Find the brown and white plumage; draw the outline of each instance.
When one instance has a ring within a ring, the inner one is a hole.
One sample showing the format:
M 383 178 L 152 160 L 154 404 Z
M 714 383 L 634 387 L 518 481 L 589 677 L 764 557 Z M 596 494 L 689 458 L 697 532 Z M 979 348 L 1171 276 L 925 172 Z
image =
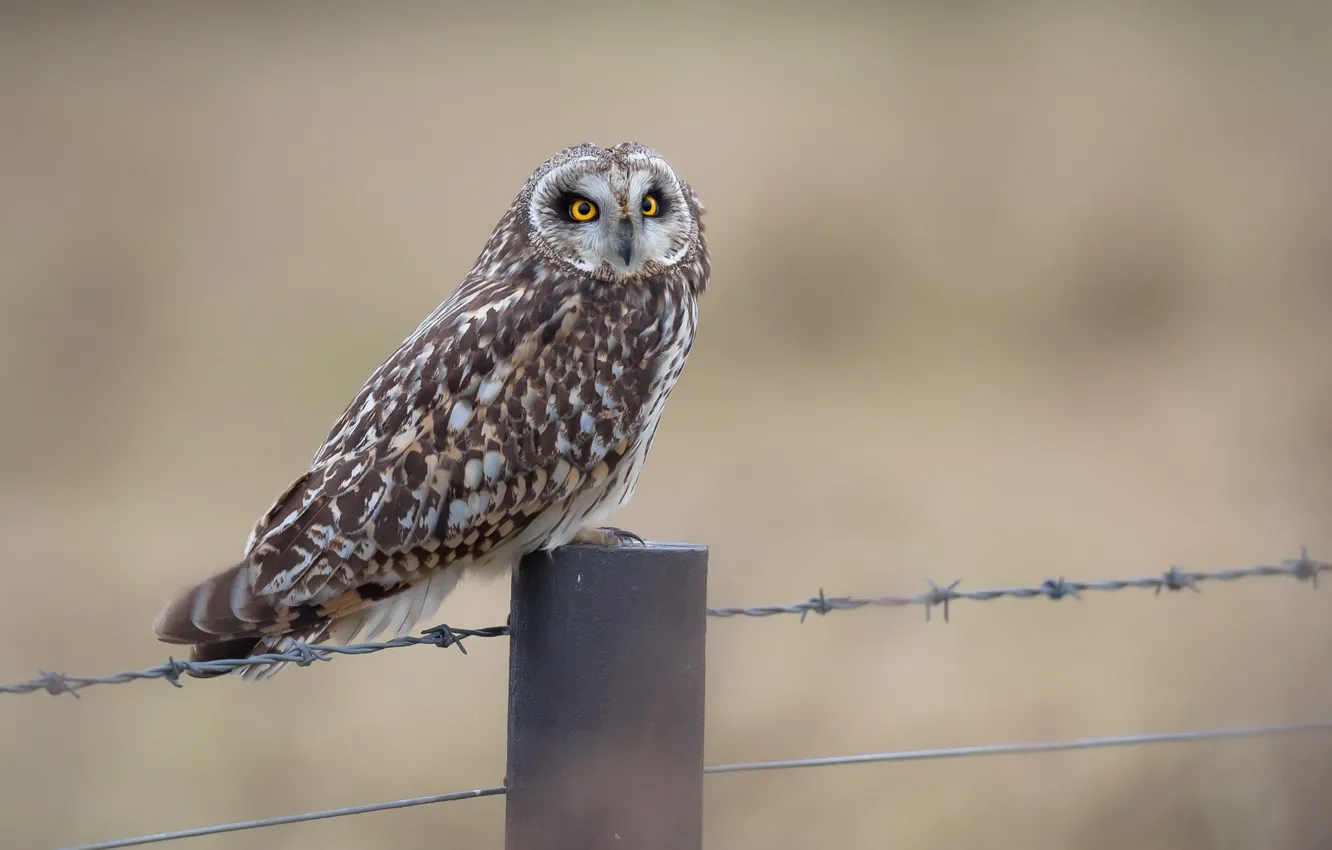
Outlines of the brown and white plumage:
M 699 298 L 711 272 L 696 195 L 656 152 L 634 142 L 604 149 L 588 144 L 565 149 L 535 171 L 504 214 L 465 280 L 372 375 L 338 420 L 310 464 L 254 526 L 241 561 L 180 594 L 159 613 L 154 632 L 163 641 L 192 644 L 196 661 L 283 651 L 294 642 L 370 640 L 384 632 L 405 636 L 423 618 L 432 616 L 464 570 L 510 568 L 526 552 L 563 545 L 631 498 L 664 406 L 692 346 Z M 242 667 L 245 678 L 266 678 L 282 664 Z

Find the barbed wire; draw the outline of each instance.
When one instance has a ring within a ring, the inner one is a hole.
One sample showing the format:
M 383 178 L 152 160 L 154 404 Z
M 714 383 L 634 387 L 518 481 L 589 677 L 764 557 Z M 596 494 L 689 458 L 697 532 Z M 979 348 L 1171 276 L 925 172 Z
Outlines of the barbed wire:
M 704 774 L 749 772 L 874 763 L 922 761 L 1003 755 L 1033 754 L 1114 747 L 1223 740 L 1332 731 L 1332 721 L 1095 737 L 1045 741 L 1021 742 L 858 754 L 826 757 L 712 765 L 704 768 Z M 59 850 L 113 850 L 159 842 L 433 804 L 507 794 L 505 786 L 464 791 L 223 824 L 66 847 Z
M 870 607 L 897 608 L 921 605 L 928 621 L 934 608 L 942 607 L 945 622 L 950 621 L 951 603 L 961 600 L 983 602 L 1004 598 L 1060 600 L 1090 592 L 1115 592 L 1128 589 L 1151 590 L 1158 595 L 1163 591 L 1200 591 L 1200 585 L 1210 582 L 1232 582 L 1249 578 L 1283 576 L 1310 582 L 1316 590 L 1320 573 L 1332 571 L 1332 563 L 1310 558 L 1302 546 L 1300 556 L 1274 565 L 1262 565 L 1207 571 L 1190 571 L 1175 566 L 1159 575 L 1120 579 L 1083 580 L 1047 579 L 1037 585 L 968 590 L 959 589 L 962 578 L 941 586 L 928 579 L 929 591 L 902 596 L 826 596 L 823 590 L 806 601 L 782 605 L 707 608 L 707 616 L 721 618 L 799 615 L 802 622 L 809 613 L 824 614 Z M 72 694 L 92 685 L 115 684 L 148 679 L 164 679 L 179 688 L 181 674 L 202 675 L 223 673 L 254 664 L 283 662 L 304 666 L 340 655 L 363 655 L 401 647 L 423 645 L 445 648 L 455 646 L 466 655 L 463 639 L 508 636 L 508 625 L 469 630 L 440 624 L 417 636 L 396 638 L 390 641 L 344 645 L 309 644 L 299 643 L 287 651 L 242 658 L 193 662 L 170 658 L 163 664 L 142 670 L 125 671 L 103 676 L 79 676 L 43 671 L 37 679 L 0 686 L 0 693 L 21 694 L 43 691 L 51 695 Z
M 455 646 L 466 655 L 462 641 L 468 637 L 496 637 L 508 635 L 509 629 L 506 625 L 477 629 L 454 628 L 441 624 L 425 631 L 422 635 L 397 638 L 389 641 L 343 645 L 332 645 L 296 643 L 292 649 L 283 652 L 258 654 L 247 658 L 223 659 L 204 661 L 182 661 L 171 657 L 163 664 L 141 670 L 125 671 L 103 676 L 73 676 L 61 673 L 42 671 L 41 677 L 25 682 L 0 686 L 0 693 L 22 694 L 43 691 L 53 695 L 68 693 L 78 697 L 78 691 L 94 685 L 123 683 L 137 680 L 164 679 L 176 687 L 182 687 L 179 679 L 182 674 L 200 676 L 223 673 L 254 664 L 277 663 L 292 663 L 304 667 L 316 661 L 329 661 L 333 655 L 364 655 L 407 646 L 426 645 L 444 648 Z
M 1332 571 L 1332 563 L 1309 558 L 1306 548 L 1301 546 L 1301 555 L 1276 565 L 1261 565 L 1210 571 L 1189 571 L 1176 566 L 1159 575 L 1122 579 L 1085 580 L 1047 579 L 1038 585 L 969 590 L 958 590 L 962 578 L 941 587 L 929 578 L 925 580 L 931 589 L 918 594 L 902 596 L 857 596 L 827 597 L 822 593 L 806 601 L 787 605 L 717 608 L 708 608 L 709 616 L 724 618 L 740 616 L 765 617 L 786 614 L 799 614 L 802 620 L 809 613 L 826 614 L 834 611 L 853 610 L 869 606 L 891 608 L 923 605 L 928 620 L 934 607 L 942 607 L 945 621 L 950 621 L 950 602 L 961 600 L 981 602 L 1008 597 L 1021 599 L 1040 598 L 1058 601 L 1067 597 L 1080 598 L 1084 592 L 1114 592 L 1127 589 L 1153 590 L 1158 596 L 1162 591 L 1200 590 L 1200 585 L 1209 582 L 1231 582 L 1247 578 L 1281 576 L 1310 581 L 1316 590 L 1320 573 Z

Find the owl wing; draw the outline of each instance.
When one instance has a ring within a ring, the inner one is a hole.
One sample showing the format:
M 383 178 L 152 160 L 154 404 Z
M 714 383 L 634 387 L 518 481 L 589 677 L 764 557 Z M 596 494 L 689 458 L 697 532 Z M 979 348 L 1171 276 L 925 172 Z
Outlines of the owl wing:
M 250 535 L 244 560 L 181 594 L 160 614 L 155 629 L 162 640 L 193 643 L 307 632 L 414 584 L 438 568 L 475 559 L 525 535 L 542 534 L 536 523 L 584 487 L 610 475 L 630 449 L 638 426 L 646 380 L 623 368 L 623 360 L 652 345 L 653 331 L 645 317 L 624 326 L 621 316 L 589 316 L 580 295 L 513 287 L 501 297 L 486 297 L 485 287 L 465 288 L 440 307 L 376 370 L 335 425 L 307 471 L 278 498 Z

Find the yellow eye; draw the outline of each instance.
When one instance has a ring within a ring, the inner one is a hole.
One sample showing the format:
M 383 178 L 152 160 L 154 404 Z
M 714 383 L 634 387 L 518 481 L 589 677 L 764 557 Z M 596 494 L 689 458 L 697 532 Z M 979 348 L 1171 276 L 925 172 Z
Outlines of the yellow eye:
M 569 211 L 570 215 L 575 221 L 584 222 L 594 219 L 597 215 L 597 208 L 595 204 L 588 200 L 584 199 L 576 199 L 570 204 Z
M 643 198 L 641 206 L 642 213 L 646 216 L 651 217 L 657 215 L 659 210 L 658 202 L 655 195 L 649 194 Z

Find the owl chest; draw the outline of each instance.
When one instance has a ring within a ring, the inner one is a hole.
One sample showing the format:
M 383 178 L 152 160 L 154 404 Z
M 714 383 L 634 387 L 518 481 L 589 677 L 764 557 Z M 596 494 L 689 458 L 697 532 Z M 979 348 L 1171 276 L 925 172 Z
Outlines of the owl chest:
M 598 494 L 599 508 L 595 513 L 600 515 L 628 502 L 632 496 L 653 442 L 665 406 L 682 373 L 693 344 L 696 324 L 695 306 L 692 301 L 662 317 L 656 330 L 656 344 L 636 359 L 637 371 L 633 374 L 635 403 L 631 412 L 626 410 L 625 425 L 622 435 L 621 452 Z
M 629 501 L 633 494 L 652 444 L 666 400 L 679 378 L 692 344 L 692 322 L 683 322 L 661 335 L 659 345 L 633 360 L 633 370 L 626 361 L 625 381 L 620 387 L 632 402 L 617 408 L 608 404 L 597 422 L 612 423 L 616 442 L 608 447 L 594 436 L 592 456 L 588 459 L 575 451 L 571 463 L 595 462 L 591 473 L 582 477 L 579 486 L 552 505 L 532 528 L 529 538 L 533 545 L 557 546 L 569 541 L 580 528 L 599 525 L 606 516 Z
M 662 335 L 662 342 L 650 360 L 640 418 L 642 423 L 641 432 L 650 439 L 670 394 L 680 378 L 693 343 L 694 333 L 694 321 L 692 312 L 680 316 L 666 327 Z

